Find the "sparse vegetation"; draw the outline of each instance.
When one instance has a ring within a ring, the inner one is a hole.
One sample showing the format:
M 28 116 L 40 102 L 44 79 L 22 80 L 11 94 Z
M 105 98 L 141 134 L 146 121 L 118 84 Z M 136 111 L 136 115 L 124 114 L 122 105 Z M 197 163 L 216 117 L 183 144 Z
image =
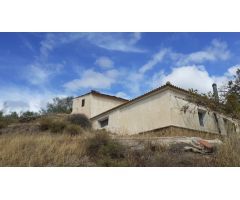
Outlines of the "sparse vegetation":
M 87 149 L 88 155 L 95 158 L 98 157 L 109 157 L 112 159 L 116 159 L 121 158 L 123 157 L 124 149 L 122 145 L 112 139 L 111 138 L 108 133 L 104 132 L 99 132 L 101 133 L 97 133 L 94 137 L 90 138 L 87 145 Z
M 52 122 L 53 121 L 49 118 L 45 118 L 47 117 L 43 118 L 40 120 L 40 122 L 39 127 L 41 131 L 45 131 L 50 129 Z
M 52 123 L 51 121 L 50 130 L 52 133 L 63 133 L 64 130 L 67 125 L 66 122 L 62 121 L 53 121 Z
M 234 135 L 224 138 L 224 143 L 217 152 L 214 161 L 214 166 L 233 167 L 239 167 L 240 165 L 240 136 L 235 134 Z
M 54 131 L 62 134 L 52 134 L 51 126 L 56 125 L 55 119 L 46 118 L 41 120 L 42 129 L 37 134 L 33 134 L 27 129 L 31 125 L 35 133 L 34 126 L 39 128 L 38 122 L 24 124 L 20 123 L 14 128 L 15 125 L 1 130 L 9 129 L 10 132 L 5 131 L 5 133 L 0 135 L 0 166 L 240 166 L 240 161 L 239 157 L 240 151 L 240 137 L 236 135 L 224 138 L 224 143 L 215 154 L 209 155 L 204 155 L 183 151 L 181 146 L 177 145 L 169 147 L 148 144 L 144 144 L 144 148 L 132 149 L 119 142 L 119 136 L 115 136 L 105 131 L 98 131 L 82 129 L 80 126 L 68 123 L 63 120 L 59 123 Z M 140 135 L 135 138 L 140 140 L 142 136 L 151 138 L 154 135 Z M 174 136 L 183 135 L 180 130 L 178 135 L 175 131 Z M 163 136 L 169 136 L 166 131 Z M 24 128 L 20 126 L 28 126 Z
M 16 117 L 19 119 L 19 122 L 24 123 L 31 122 L 35 120 L 40 117 L 40 114 L 36 112 L 27 111 L 25 112 L 20 113 L 20 116 Z
M 0 129 L 7 127 L 8 123 L 7 123 L 4 121 L 0 121 Z
M 82 136 L 74 137 L 69 136 L 64 134 L 59 134 L 53 135 L 45 133 L 33 135 L 25 134 L 18 134 L 0 135 L 0 166 L 89 166 L 93 165 L 86 156 L 85 149 L 85 140 Z
M 64 132 L 67 134 L 69 134 L 73 136 L 76 135 L 82 134 L 83 133 L 83 129 L 78 125 L 73 124 L 69 124 L 65 127 Z
M 91 123 L 89 119 L 83 114 L 71 114 L 73 115 L 69 116 L 68 121 L 73 124 L 80 125 L 82 128 L 87 129 L 91 128 Z

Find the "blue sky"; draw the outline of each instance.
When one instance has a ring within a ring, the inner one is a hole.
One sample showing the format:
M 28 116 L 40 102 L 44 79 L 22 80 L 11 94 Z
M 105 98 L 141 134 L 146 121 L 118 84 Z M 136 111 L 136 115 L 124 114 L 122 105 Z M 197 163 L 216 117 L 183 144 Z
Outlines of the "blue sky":
M 180 87 L 197 89 L 201 92 L 211 91 L 211 84 L 215 82 L 220 86 L 231 78 L 238 67 L 240 67 L 240 33 L 0 33 L 0 110 L 5 106 L 5 111 L 38 110 L 54 97 L 76 96 L 85 93 L 92 89 L 105 93 L 126 98 L 133 98 L 161 85 L 165 84 L 168 81 Z

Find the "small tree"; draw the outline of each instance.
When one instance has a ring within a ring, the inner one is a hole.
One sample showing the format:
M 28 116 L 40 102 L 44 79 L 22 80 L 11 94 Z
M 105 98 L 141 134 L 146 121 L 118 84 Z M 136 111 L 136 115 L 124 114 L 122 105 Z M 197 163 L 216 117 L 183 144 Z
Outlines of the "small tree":
M 27 111 L 25 112 L 21 112 L 20 115 L 21 118 L 26 118 L 35 117 L 39 115 L 37 112 Z
M 234 77 L 234 80 L 229 81 L 227 87 L 227 94 L 226 94 L 227 96 L 232 94 L 237 95 L 235 96 L 239 99 L 237 100 L 240 101 L 240 69 L 237 69 L 236 74 Z
M 54 98 L 52 103 L 48 103 L 46 107 L 46 109 L 42 109 L 42 111 L 40 111 L 44 114 L 51 113 L 63 113 L 70 114 L 72 111 L 72 107 L 73 97 L 69 97 L 63 98 L 55 97 L 57 98 Z
M 7 116 L 13 119 L 18 119 L 19 117 L 18 113 L 16 112 L 10 112 L 12 113 Z
M 3 116 L 3 111 L 0 111 L 0 118 L 4 117 Z
M 226 113 L 231 115 L 231 116 L 236 118 L 240 118 L 240 69 L 237 69 L 236 74 L 234 77 L 234 79 L 229 81 L 227 85 L 225 87 L 223 95 L 225 102 L 225 111 Z
M 30 111 L 25 111 L 27 112 L 22 112 L 20 113 L 19 122 L 25 123 L 26 122 L 30 122 L 38 118 L 39 117 L 39 113 Z

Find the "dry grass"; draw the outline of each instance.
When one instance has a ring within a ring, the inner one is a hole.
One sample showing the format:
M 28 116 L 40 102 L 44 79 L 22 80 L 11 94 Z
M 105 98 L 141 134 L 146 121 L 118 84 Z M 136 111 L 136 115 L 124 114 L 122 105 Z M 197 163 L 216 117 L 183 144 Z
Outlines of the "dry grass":
M 85 144 L 86 137 L 82 136 L 84 135 L 72 137 L 64 134 L 60 135 L 53 135 L 45 133 L 45 134 L 32 135 L 26 134 L 22 134 L 0 135 L 0 166 L 82 166 L 89 165 L 88 161 L 85 156 L 86 149 Z
M 71 127 L 71 130 L 65 129 L 65 131 L 59 134 L 51 133 L 51 129 L 42 131 L 39 126 L 39 120 L 34 123 L 20 124 L 11 125 L 6 129 L 2 129 L 3 133 L 0 137 L 0 166 L 68 166 L 66 167 L 76 166 L 162 166 L 174 167 L 183 166 L 240 166 L 240 136 L 233 135 L 223 138 L 224 144 L 219 148 L 215 154 L 209 155 L 202 155 L 189 152 L 187 153 L 183 151 L 183 147 L 178 145 L 167 148 L 160 146 L 153 146 L 145 144 L 143 149 L 133 150 L 128 147 L 121 144 L 116 139 L 123 136 L 114 136 L 105 131 L 79 130 L 79 127 Z M 213 135 L 194 132 L 194 134 L 187 133 L 184 131 L 175 129 L 170 131 L 158 132 L 132 136 L 124 136 L 126 138 L 131 138 L 140 139 L 147 138 L 152 139 L 157 136 L 195 136 L 207 139 L 217 138 Z M 82 132 L 77 135 L 74 134 Z
M 232 167 L 240 167 L 240 136 L 235 134 L 232 135 L 227 137 L 222 141 L 224 142 L 217 152 L 215 157 L 213 161 L 213 166 Z

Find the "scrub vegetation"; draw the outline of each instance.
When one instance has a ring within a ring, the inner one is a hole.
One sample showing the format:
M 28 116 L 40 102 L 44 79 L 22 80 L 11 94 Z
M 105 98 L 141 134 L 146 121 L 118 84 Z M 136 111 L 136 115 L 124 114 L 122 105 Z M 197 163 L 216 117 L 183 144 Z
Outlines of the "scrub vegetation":
M 224 143 L 216 152 L 210 155 L 205 155 L 188 152 L 184 152 L 180 146 L 176 145 L 169 147 L 158 145 L 152 145 L 149 143 L 145 143 L 143 148 L 130 148 L 118 139 L 124 139 L 124 136 L 117 136 L 103 130 L 99 131 L 93 130 L 70 122 L 68 115 L 51 115 L 36 119 L 32 122 L 24 123 L 18 122 L 12 123 L 5 127 L 1 127 L 0 144 L 0 166 L 64 166 L 68 167 L 87 166 L 112 166 L 116 167 L 123 166 L 135 167 L 139 166 L 143 167 L 160 166 L 180 167 L 189 166 L 240 166 L 240 138 L 237 134 L 226 137 L 220 137 Z M 146 135 L 129 136 L 131 138 L 139 139 L 144 138 L 151 139 L 152 137 L 173 136 L 182 136 L 186 134 L 179 129 L 174 131 L 169 132 L 165 129 L 164 133 L 159 132 Z M 194 136 L 199 136 L 208 140 L 211 136 L 196 132 Z

